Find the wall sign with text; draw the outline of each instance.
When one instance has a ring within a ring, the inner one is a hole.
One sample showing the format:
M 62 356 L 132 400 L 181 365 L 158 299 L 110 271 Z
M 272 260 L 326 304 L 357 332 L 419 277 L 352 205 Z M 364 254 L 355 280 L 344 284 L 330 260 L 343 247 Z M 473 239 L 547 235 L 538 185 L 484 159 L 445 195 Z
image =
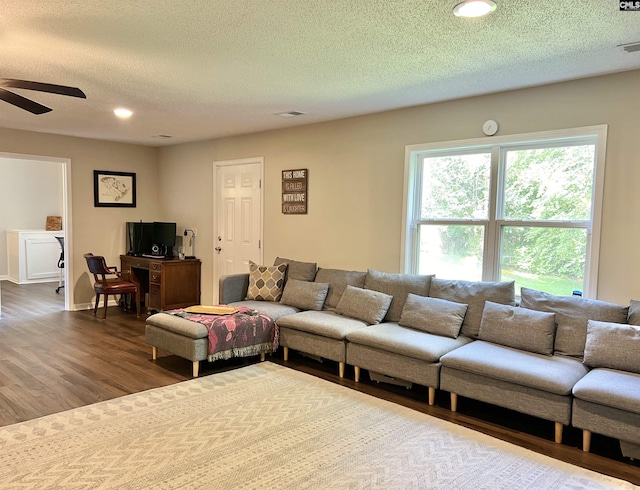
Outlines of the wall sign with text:
M 308 190 L 308 169 L 297 169 L 293 170 L 282 170 L 282 214 L 307 214 Z

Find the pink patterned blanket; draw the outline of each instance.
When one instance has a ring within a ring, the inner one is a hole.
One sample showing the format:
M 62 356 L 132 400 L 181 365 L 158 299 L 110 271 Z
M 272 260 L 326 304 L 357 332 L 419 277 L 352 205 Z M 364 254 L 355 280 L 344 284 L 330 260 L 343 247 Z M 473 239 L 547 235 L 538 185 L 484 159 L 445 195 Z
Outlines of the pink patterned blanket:
M 236 313 L 224 315 L 190 313 L 180 309 L 165 311 L 165 313 L 177 316 L 202 324 L 209 330 L 209 355 L 208 359 L 210 362 L 221 359 L 229 359 L 233 357 L 246 357 L 276 351 L 279 344 L 279 330 L 276 323 L 269 317 L 254 310 L 244 307 L 239 307 Z

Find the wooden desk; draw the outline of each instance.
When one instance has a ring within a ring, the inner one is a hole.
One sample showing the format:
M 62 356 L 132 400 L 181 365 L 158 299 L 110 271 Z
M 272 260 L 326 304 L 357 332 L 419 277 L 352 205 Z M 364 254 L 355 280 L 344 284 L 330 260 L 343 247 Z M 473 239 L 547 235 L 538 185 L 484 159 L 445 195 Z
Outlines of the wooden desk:
M 121 255 L 121 271 L 130 273 L 132 280 L 138 283 L 141 288 L 141 298 L 147 298 L 146 293 L 148 294 L 147 310 L 161 311 L 200 304 L 201 261 L 197 259 L 180 260 L 176 259 L 160 259 Z

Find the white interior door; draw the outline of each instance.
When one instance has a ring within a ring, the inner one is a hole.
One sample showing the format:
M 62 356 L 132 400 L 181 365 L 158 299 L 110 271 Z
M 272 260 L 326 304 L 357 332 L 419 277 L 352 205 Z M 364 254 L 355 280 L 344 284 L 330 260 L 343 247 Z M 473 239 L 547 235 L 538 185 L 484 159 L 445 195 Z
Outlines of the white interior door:
M 262 264 L 262 219 L 263 215 L 262 206 L 263 197 L 262 188 L 263 158 L 256 158 L 222 162 L 216 162 L 214 172 L 216 193 L 214 215 L 216 217 L 214 241 L 214 262 L 215 266 L 214 277 L 214 303 L 218 302 L 218 288 L 219 278 L 224 275 L 248 272 L 249 260 Z

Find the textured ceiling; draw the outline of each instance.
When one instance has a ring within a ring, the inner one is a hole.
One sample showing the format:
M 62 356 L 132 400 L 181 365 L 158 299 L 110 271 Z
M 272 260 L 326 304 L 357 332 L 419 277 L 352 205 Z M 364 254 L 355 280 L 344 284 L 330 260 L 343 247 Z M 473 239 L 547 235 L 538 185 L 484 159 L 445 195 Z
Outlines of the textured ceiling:
M 618 0 L 495 0 L 499 7 L 490 17 L 462 20 L 451 14 L 457 0 L 83 0 L 3 0 L 0 4 L 0 77 L 33 80 L 80 87 L 88 97 L 84 100 L 20 90 L 15 91 L 53 108 L 52 113 L 36 116 L 0 101 L 0 127 L 55 133 L 157 146 L 306 124 L 468 96 L 640 68 L 640 52 L 628 53 L 616 46 L 640 41 L 640 12 L 620 12 Z M 134 116 L 126 121 L 117 120 L 110 111 L 120 105 L 134 110 Z M 294 109 L 308 114 L 287 120 L 272 114 Z M 158 139 L 157 135 L 171 135 L 172 139 Z

